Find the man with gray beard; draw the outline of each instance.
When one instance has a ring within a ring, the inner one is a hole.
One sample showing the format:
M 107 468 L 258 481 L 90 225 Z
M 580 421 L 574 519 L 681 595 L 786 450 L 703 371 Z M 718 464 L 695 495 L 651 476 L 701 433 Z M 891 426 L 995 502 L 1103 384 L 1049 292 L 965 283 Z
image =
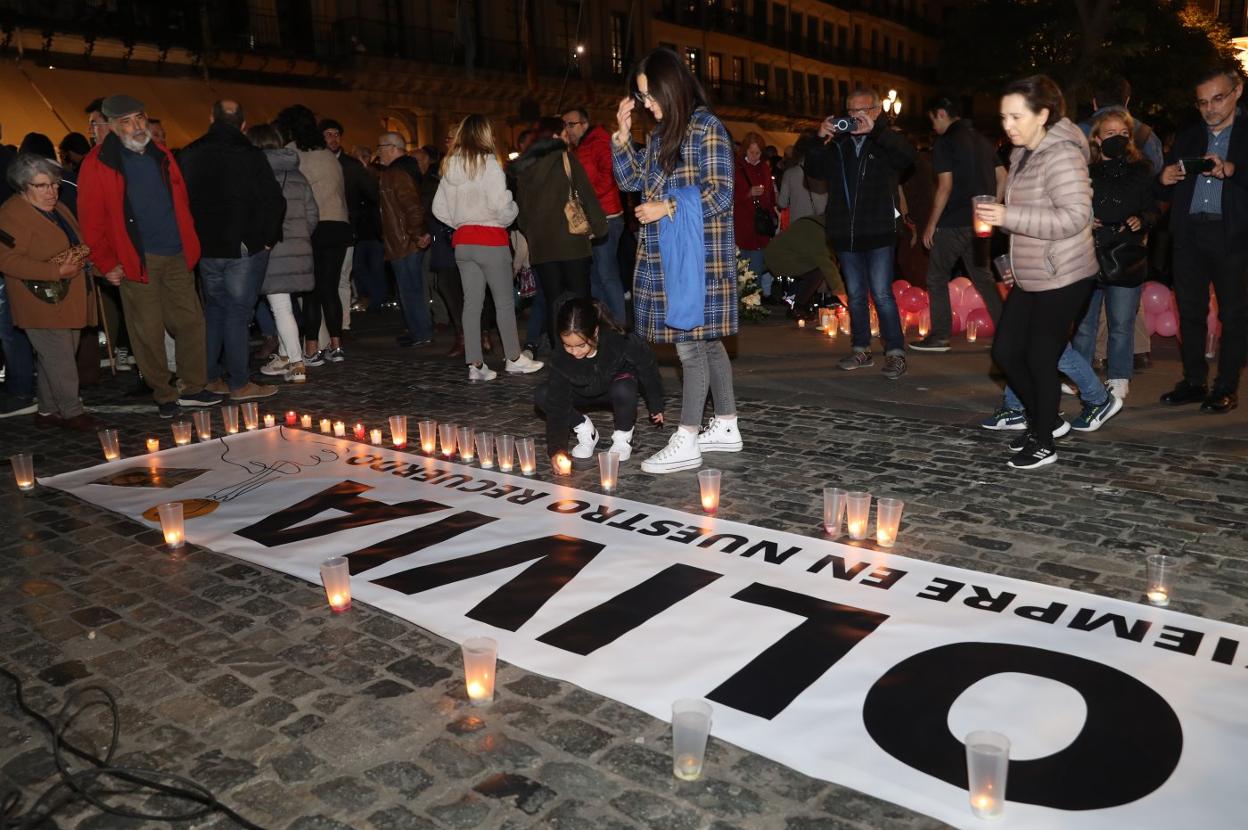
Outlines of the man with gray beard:
M 206 390 L 205 325 L 192 271 L 200 257 L 200 244 L 195 231 L 183 175 L 169 150 L 152 141 L 143 103 L 128 95 L 115 95 L 103 100 L 102 110 L 111 131 L 84 159 L 79 175 L 79 218 L 85 243 L 91 247 L 91 260 L 111 285 L 119 286 L 134 355 L 158 405 L 160 417 L 171 418 L 183 407 L 205 407 L 218 403 L 222 398 Z M 174 385 L 165 359 L 164 331 L 175 339 L 178 386 Z

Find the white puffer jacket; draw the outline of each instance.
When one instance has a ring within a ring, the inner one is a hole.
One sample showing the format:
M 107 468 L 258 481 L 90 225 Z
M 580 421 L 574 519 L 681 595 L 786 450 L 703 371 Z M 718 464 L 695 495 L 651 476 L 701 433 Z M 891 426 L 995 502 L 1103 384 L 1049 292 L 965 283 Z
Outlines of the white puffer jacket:
M 1020 171 L 1018 167 L 1025 148 L 1015 148 L 1011 156 L 1011 168 L 1006 185 L 1004 230 L 1011 234 L 1011 264 L 1018 287 L 1026 291 L 1045 291 L 1063 287 L 1095 275 L 1099 270 L 1091 231 L 1092 211 L 1092 192 L 1088 168 L 1089 152 L 1088 143 L 1081 130 L 1066 118 L 1052 126 Z
M 433 215 L 445 224 L 456 229 L 468 225 L 506 228 L 517 218 L 518 208 L 508 188 L 503 170 L 496 158 L 488 155 L 474 178 L 470 177 L 461 156 L 453 156 L 447 162 L 432 205 Z

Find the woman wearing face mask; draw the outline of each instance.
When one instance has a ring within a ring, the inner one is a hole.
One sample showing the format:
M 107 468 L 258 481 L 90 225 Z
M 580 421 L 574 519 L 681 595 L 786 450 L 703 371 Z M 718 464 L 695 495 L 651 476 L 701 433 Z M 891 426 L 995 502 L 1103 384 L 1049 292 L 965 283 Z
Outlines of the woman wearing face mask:
M 1134 143 L 1134 120 L 1124 108 L 1110 108 L 1101 113 L 1092 123 L 1090 134 L 1092 164 L 1089 168 L 1093 192 L 1093 232 L 1099 259 L 1105 264 L 1110 251 L 1116 249 L 1138 264 L 1133 268 L 1106 275 L 1104 267 L 1088 308 L 1075 336 L 1073 345 L 1089 362 L 1093 356 L 1102 302 L 1107 316 L 1108 342 L 1108 387 L 1116 398 L 1125 400 L 1134 368 L 1134 323 L 1147 270 L 1145 251 L 1148 230 L 1156 221 L 1158 214 L 1156 202 L 1152 195 L 1152 167 Z
M 736 166 L 734 196 L 734 226 L 737 245 L 743 255 L 749 262 L 750 269 L 758 279 L 764 299 L 771 299 L 773 278 L 765 267 L 764 250 L 773 237 L 761 232 L 756 219 L 761 212 L 774 220 L 776 213 L 776 191 L 771 166 L 763 157 L 764 139 L 759 133 L 749 132 L 743 138 L 743 153 Z
M 684 373 L 680 424 L 665 448 L 642 462 L 644 473 L 667 473 L 700 467 L 704 452 L 737 452 L 744 448 L 737 422 L 731 364 L 721 339 L 738 331 L 738 307 L 733 216 L 733 148 L 724 125 L 709 111 L 703 90 L 682 59 L 672 51 L 661 47 L 648 54 L 638 65 L 631 80 L 634 93 L 620 102 L 612 144 L 615 178 L 622 191 L 643 194 L 635 213 L 640 225 L 633 293 L 636 330 L 649 342 L 674 343 Z M 642 150 L 632 149 L 631 127 L 640 102 L 657 122 Z M 713 397 L 715 417 L 698 433 L 708 395 Z
M 1088 174 L 1089 146 L 1081 131 L 1064 116 L 1064 99 L 1058 86 L 1046 76 L 1032 76 L 1007 85 L 1000 104 L 1004 130 L 1014 146 L 1003 204 L 977 204 L 975 217 L 1010 234 L 1010 261 L 1016 283 L 1004 305 L 992 353 L 1025 408 L 1027 433 L 1007 465 L 1019 469 L 1031 469 L 1056 462 L 1053 431 L 1060 423 L 1058 408 L 1060 396 L 1058 361 L 1070 339 L 1072 325 L 1082 311 L 1094 286 L 1092 279 L 1099 271 L 1092 240 L 1091 189 Z M 1090 415 L 1097 425 L 1122 405 L 1110 394 Z

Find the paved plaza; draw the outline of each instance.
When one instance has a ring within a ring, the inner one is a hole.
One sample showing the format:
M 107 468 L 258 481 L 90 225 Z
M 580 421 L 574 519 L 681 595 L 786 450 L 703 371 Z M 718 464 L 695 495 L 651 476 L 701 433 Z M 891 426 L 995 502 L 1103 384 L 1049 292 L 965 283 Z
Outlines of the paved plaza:
M 486 710 L 469 707 L 463 689 L 459 648 L 403 620 L 359 604 L 340 618 L 328 614 L 321 587 L 192 546 L 176 557 L 164 552 L 159 532 L 46 488 L 19 494 L 5 469 L 0 496 L 0 664 L 25 678 L 31 705 L 52 714 L 73 688 L 100 683 L 115 693 L 122 709 L 118 765 L 154 767 L 194 778 L 258 826 L 293 830 L 483 828 L 790 830 L 935 828 L 942 823 L 845 788 L 810 778 L 713 738 L 704 780 L 685 784 L 672 778 L 668 724 L 570 684 L 502 665 L 496 703 Z M 902 498 L 907 504 L 896 554 L 1134 601 L 1141 600 L 1145 555 L 1162 551 L 1182 559 L 1173 609 L 1244 626 L 1248 619 L 1248 410 L 1213 417 L 1153 403 L 1180 375 L 1173 340 L 1156 340 L 1154 366 L 1135 379 L 1126 409 L 1099 432 L 1061 440 L 1059 464 L 1027 473 L 1006 468 L 1008 434 L 985 432 L 974 425 L 1000 401 L 984 344 L 959 343 L 950 355 L 911 355 L 908 375 L 890 383 L 875 368 L 847 374 L 833 367 L 848 345 L 777 320 L 745 327 L 733 350 L 745 452 L 708 459 L 724 471 L 722 518 L 819 537 L 821 488 L 830 483 Z M 434 351 L 392 348 L 397 313 L 359 319 L 345 364 L 317 368 L 304 386 L 288 386 L 261 408 L 377 423 L 396 411 L 538 436 L 543 432 L 529 401 L 540 374 L 469 385 L 461 360 L 444 358 L 445 334 Z M 15 709 L 9 684 L 0 680 L 0 791 L 19 787 L 26 808 L 57 778 L 47 733 Z M 31 450 L 41 477 L 86 467 L 102 460 L 95 435 L 36 429 L 24 418 L 0 422 L 0 457 Z M 168 442 L 169 428 L 145 399 L 125 396 L 131 377 L 83 390 L 88 406 L 122 433 L 123 453 L 137 456 L 148 434 Z M 697 512 L 696 474 L 642 475 L 637 463 L 664 443 L 668 433 L 638 425 L 637 451 L 622 471 L 620 496 Z M 74 803 L 55 813 L 55 827 L 91 829 L 151 826 Z M 672 423 L 679 408 L 674 355 L 662 353 Z M 228 828 L 234 823 L 216 814 L 189 826 Z M 591 490 L 597 473 L 583 470 L 570 483 Z M 89 722 L 79 736 L 100 738 Z

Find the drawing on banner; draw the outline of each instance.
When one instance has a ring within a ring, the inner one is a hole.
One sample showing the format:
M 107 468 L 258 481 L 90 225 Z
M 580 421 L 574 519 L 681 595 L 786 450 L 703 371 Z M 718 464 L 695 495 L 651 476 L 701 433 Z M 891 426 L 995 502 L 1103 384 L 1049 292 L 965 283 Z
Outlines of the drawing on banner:
M 515 665 L 573 682 L 666 719 L 678 698 L 703 698 L 715 704 L 714 734 L 810 774 L 890 800 L 957 826 L 978 826 L 968 807 L 964 736 L 987 729 L 1010 737 L 1007 806 L 1000 827 L 1103 829 L 1161 826 L 1231 827 L 1248 808 L 1248 795 L 1238 782 L 1239 761 L 1248 750 L 1248 695 L 1244 695 L 1243 628 L 1161 609 L 683 512 L 547 482 L 295 431 L 270 429 L 158 453 L 160 460 L 205 470 L 169 495 L 219 505 L 186 526 L 190 542 L 315 582 L 327 557 L 346 558 L 352 599 L 384 609 L 458 642 L 474 636 L 492 636 Z M 97 468 L 51 478 L 45 483 L 126 515 L 140 517 L 152 501 L 141 489 L 90 486 L 102 476 Z
M 92 482 L 94 484 L 116 487 L 149 488 L 173 488 L 191 481 L 209 471 L 205 469 L 195 469 L 163 467 L 148 463 L 142 466 L 135 466 L 108 474 L 102 478 Z

